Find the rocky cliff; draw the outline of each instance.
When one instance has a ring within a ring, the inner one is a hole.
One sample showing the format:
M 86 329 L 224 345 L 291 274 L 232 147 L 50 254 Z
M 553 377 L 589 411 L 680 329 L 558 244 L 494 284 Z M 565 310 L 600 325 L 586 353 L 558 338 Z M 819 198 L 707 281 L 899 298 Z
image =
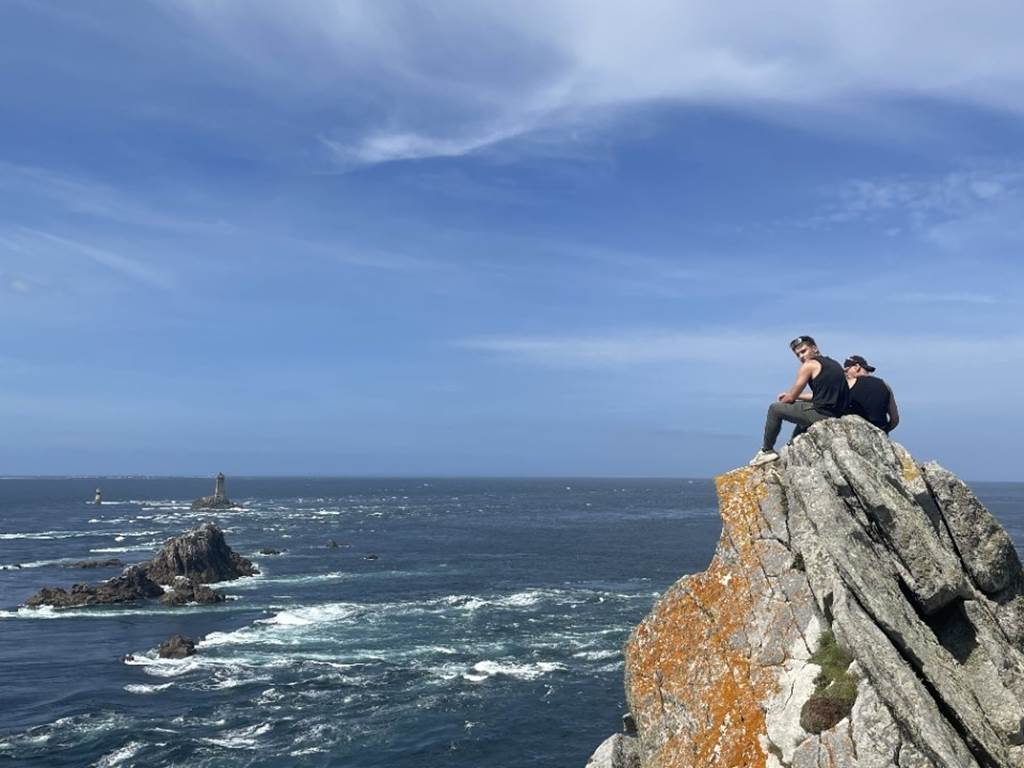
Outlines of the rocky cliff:
M 936 464 L 920 465 L 900 446 L 856 416 L 820 422 L 782 452 L 780 461 L 757 468 L 742 468 L 716 478 L 724 530 L 708 570 L 679 579 L 632 634 L 625 649 L 627 701 L 637 729 L 636 736 L 615 736 L 615 748 L 596 753 L 591 764 L 655 767 L 816 768 L 976 768 L 1024 765 L 1024 598 L 1021 564 L 1009 536 L 960 480 Z

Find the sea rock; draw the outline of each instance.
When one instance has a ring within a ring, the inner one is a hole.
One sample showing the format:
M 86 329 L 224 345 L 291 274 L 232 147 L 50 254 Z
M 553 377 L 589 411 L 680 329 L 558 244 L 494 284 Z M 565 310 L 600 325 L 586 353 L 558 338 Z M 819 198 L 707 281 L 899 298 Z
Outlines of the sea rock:
M 119 559 L 113 558 L 103 560 L 81 561 L 63 564 L 62 567 L 66 568 L 89 569 L 93 569 L 105 567 L 123 567 L 125 564 Z
M 180 659 L 196 654 L 196 642 L 191 638 L 180 634 L 176 634 L 161 643 L 158 649 L 158 657 L 165 658 Z
M 210 510 L 234 508 L 237 505 L 225 496 L 210 495 L 195 499 L 191 504 L 191 509 L 195 511 L 202 510 Z
M 49 606 L 64 608 L 103 604 L 128 602 L 157 597 L 163 594 L 161 587 L 149 578 L 141 566 L 130 566 L 120 575 L 98 585 L 74 584 L 70 591 L 60 588 L 45 587 L 27 600 L 25 604 L 30 607 Z
M 259 573 L 253 564 L 233 551 L 227 544 L 221 531 L 215 524 L 207 522 L 187 533 L 169 540 L 151 560 L 126 568 L 120 575 L 98 585 L 74 585 L 71 590 L 45 587 L 26 601 L 26 606 L 35 607 L 44 605 L 63 608 L 98 604 L 126 602 L 165 596 L 161 583 L 175 587 L 164 602 L 171 604 L 182 604 L 192 602 L 221 602 L 224 598 L 218 592 L 198 586 L 207 583 L 231 580 Z M 184 586 L 178 589 L 179 577 L 184 577 Z
M 212 495 L 199 498 L 192 502 L 191 507 L 192 510 L 218 509 L 225 509 L 237 506 L 226 496 L 225 489 L 225 476 L 220 472 L 215 479 L 215 491 Z
M 159 584 L 173 584 L 178 576 L 184 576 L 200 583 L 208 583 L 231 580 L 258 573 L 258 569 L 247 559 L 234 552 L 227 544 L 220 528 L 212 522 L 206 522 L 191 531 L 166 542 L 161 549 L 144 567 L 149 577 Z
M 617 733 L 605 740 L 595 751 L 586 764 L 586 768 L 640 768 L 640 760 L 636 738 L 622 733 Z
M 159 602 L 170 605 L 203 604 L 211 604 L 223 602 L 227 599 L 221 592 L 212 589 L 195 580 L 184 577 L 178 577 L 174 582 L 172 590 L 163 594 Z
M 1006 533 L 959 479 L 936 464 L 919 465 L 907 451 L 858 417 L 820 421 L 781 452 L 781 460 L 760 467 L 739 469 L 716 478 L 724 529 L 708 570 L 684 577 L 670 587 L 632 634 L 625 648 L 627 702 L 636 722 L 639 765 L 648 768 L 731 766 L 747 768 L 979 768 L 1024 766 L 1024 579 L 1019 559 Z M 823 651 L 829 641 L 846 655 L 841 669 Z
M 266 547 L 259 550 L 259 554 L 270 556 L 275 555 L 281 555 L 282 551 L 274 548 Z

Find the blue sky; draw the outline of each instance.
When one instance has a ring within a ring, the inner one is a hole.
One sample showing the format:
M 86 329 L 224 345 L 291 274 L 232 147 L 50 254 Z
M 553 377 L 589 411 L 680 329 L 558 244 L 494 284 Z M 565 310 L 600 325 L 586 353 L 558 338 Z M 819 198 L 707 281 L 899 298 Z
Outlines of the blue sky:
M 543 2 L 33 2 L 11 0 L 0 8 L 0 396 L 0 474 L 360 474 L 709 476 L 745 462 L 758 447 L 765 408 L 796 374 L 786 341 L 808 332 L 834 357 L 862 353 L 894 387 L 905 419 L 895 436 L 920 459 L 934 458 L 969 479 L 1023 480 L 1017 451 L 1024 418 L 1015 398 L 1024 369 L 1020 303 L 1024 230 L 1024 60 L 1019 43 L 1024 11 L 1010 3 L 787 3 L 751 16 L 748 4 Z

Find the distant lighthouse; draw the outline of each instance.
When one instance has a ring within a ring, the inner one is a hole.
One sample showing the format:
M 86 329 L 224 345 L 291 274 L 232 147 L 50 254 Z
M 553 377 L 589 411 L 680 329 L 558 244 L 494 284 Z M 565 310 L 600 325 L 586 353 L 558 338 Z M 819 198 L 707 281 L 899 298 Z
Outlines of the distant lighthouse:
M 218 473 L 215 479 L 215 491 L 213 495 L 200 498 L 195 500 L 192 504 L 192 510 L 205 509 L 226 509 L 234 507 L 236 505 L 228 499 L 225 492 L 225 477 L 223 473 Z

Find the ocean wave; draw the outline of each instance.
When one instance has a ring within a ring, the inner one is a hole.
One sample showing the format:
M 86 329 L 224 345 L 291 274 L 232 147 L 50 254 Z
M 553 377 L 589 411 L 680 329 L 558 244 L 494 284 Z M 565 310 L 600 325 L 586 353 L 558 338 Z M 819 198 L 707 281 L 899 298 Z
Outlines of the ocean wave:
M 32 540 L 47 540 L 91 537 L 95 538 L 110 536 L 112 532 L 81 531 L 49 530 L 48 531 L 0 533 L 0 540 L 17 540 L 21 539 Z M 117 532 L 112 535 L 130 537 L 136 537 L 156 535 L 160 531 L 143 531 L 141 532 Z
M 141 542 L 133 546 L 117 547 L 89 548 L 89 552 L 97 554 L 124 553 L 136 551 L 150 551 L 155 549 L 160 546 L 162 542 L 154 540 L 147 542 Z
M 174 681 L 162 684 L 128 684 L 124 686 L 124 691 L 135 694 L 144 695 L 155 693 L 169 688 L 174 685 Z
M 539 662 L 523 664 L 510 660 L 495 661 L 486 660 L 475 663 L 469 670 L 462 673 L 462 678 L 470 682 L 481 682 L 493 677 L 504 676 L 522 680 L 533 680 L 553 672 L 565 670 L 566 666 L 558 662 Z
M 607 650 L 585 651 L 574 653 L 572 657 L 592 661 L 597 661 L 610 659 L 622 656 L 622 651 L 615 649 L 605 649 Z
M 118 730 L 126 730 L 132 725 L 126 716 L 116 713 L 90 713 L 72 715 L 60 718 L 50 723 L 31 728 L 21 733 L 11 735 L 4 739 L 0 739 L 0 756 L 3 752 L 14 753 L 46 745 L 53 741 L 59 742 L 67 747 L 78 744 L 83 737 L 94 739 Z
M 131 759 L 145 746 L 142 742 L 131 742 L 115 751 L 103 756 L 95 765 L 96 768 L 113 768 L 122 764 Z
M 281 644 L 290 645 L 298 643 L 300 639 L 288 639 L 282 635 L 288 635 L 290 630 L 301 629 L 350 620 L 363 610 L 363 605 L 349 603 L 328 603 L 318 605 L 296 607 L 281 611 L 266 619 L 259 619 L 252 624 L 230 632 L 212 632 L 199 643 L 203 647 L 212 647 L 226 645 L 253 644 Z
M 0 619 L 27 619 L 31 620 L 52 619 L 85 618 L 98 619 L 128 616 L 175 616 L 192 613 L 231 610 L 229 604 L 221 603 L 214 605 L 189 604 L 184 606 L 161 606 L 157 603 L 150 603 L 145 606 L 114 608 L 103 608 L 96 606 L 82 606 L 70 608 L 56 608 L 52 606 L 27 607 L 21 606 L 13 610 L 0 610 Z M 252 610 L 248 607 L 239 606 L 233 610 Z
M 201 740 L 227 749 L 249 749 L 256 746 L 258 742 L 258 737 L 270 731 L 273 727 L 269 722 L 261 724 L 228 731 L 218 737 L 209 737 Z
M 62 565 L 66 563 L 77 562 L 75 558 L 61 558 L 54 559 L 4 564 L 0 563 L 0 570 L 8 569 L 9 570 L 14 570 Z
M 40 540 L 46 540 L 85 537 L 96 537 L 105 536 L 108 534 L 89 531 L 73 531 L 51 530 L 50 531 L 28 532 L 20 532 L 0 533 L 0 540 L 15 540 L 19 539 Z

